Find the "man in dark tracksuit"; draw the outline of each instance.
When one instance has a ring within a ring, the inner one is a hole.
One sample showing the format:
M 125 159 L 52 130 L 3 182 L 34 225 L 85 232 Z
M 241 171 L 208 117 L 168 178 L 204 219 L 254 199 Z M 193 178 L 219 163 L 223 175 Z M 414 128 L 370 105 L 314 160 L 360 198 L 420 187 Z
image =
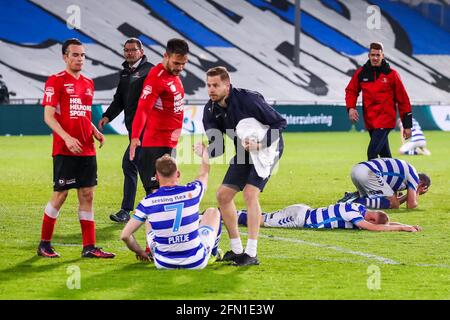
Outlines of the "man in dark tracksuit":
M 203 122 L 204 128 L 209 140 L 209 153 L 211 157 L 220 156 L 224 151 L 223 133 L 226 133 L 234 142 L 236 154 L 231 163 L 222 183 L 217 192 L 217 199 L 219 208 L 230 238 L 231 250 L 226 253 L 223 260 L 233 261 L 236 266 L 255 265 L 259 264 L 257 257 L 257 241 L 259 230 L 259 218 L 261 214 L 261 208 L 259 202 L 259 195 L 263 190 L 270 177 L 262 178 L 256 171 L 254 164 L 250 162 L 249 151 L 259 151 L 269 146 L 279 138 L 278 145 L 279 159 L 283 151 L 283 142 L 281 131 L 287 125 L 286 120 L 267 103 L 261 94 L 249 90 L 233 88 L 230 83 L 230 77 L 225 67 L 215 67 L 207 71 L 207 83 L 210 100 L 204 107 Z M 245 138 L 243 142 L 236 135 L 236 128 L 241 119 L 253 118 L 263 125 L 269 125 L 269 130 L 261 141 Z M 242 190 L 248 213 L 248 238 L 247 245 L 244 251 L 240 237 L 237 222 L 236 208 L 233 199 L 238 191 Z
M 104 126 L 118 116 L 124 110 L 125 125 L 129 133 L 130 138 L 132 124 L 136 111 L 138 102 L 142 89 L 144 81 L 146 77 L 153 65 L 147 61 L 141 41 L 136 38 L 129 38 L 124 45 L 124 56 L 126 60 L 122 65 L 124 69 L 120 73 L 120 78 L 118 86 L 112 102 L 104 114 L 99 122 L 98 126 L 102 131 Z M 109 215 L 112 221 L 119 222 L 127 222 L 130 217 L 129 212 L 133 210 L 137 187 L 137 175 L 139 170 L 139 176 L 143 177 L 138 166 L 138 156 L 131 162 L 129 158 L 129 145 L 124 154 L 122 161 L 122 167 L 124 176 L 123 199 L 121 208 L 117 213 Z
M 384 58 L 383 47 L 381 43 L 371 43 L 370 50 L 368 55 L 369 59 L 366 64 L 357 70 L 346 88 L 346 103 L 349 119 L 353 122 L 358 121 L 359 117 L 356 107 L 357 100 L 360 92 L 362 90 L 363 102 L 363 110 L 364 120 L 366 128 L 369 132 L 371 138 L 367 152 L 368 160 L 380 157 L 392 158 L 389 145 L 388 136 L 389 132 L 396 126 L 396 109 L 398 109 L 401 120 L 405 129 L 404 134 L 405 140 L 411 136 L 412 120 L 411 104 L 408 95 L 397 71 L 391 68 Z

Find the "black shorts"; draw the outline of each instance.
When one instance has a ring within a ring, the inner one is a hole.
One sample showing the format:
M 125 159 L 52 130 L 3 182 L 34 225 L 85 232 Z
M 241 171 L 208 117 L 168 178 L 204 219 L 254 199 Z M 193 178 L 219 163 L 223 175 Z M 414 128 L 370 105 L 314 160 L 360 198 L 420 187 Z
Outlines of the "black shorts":
M 68 190 L 73 188 L 80 189 L 78 188 L 92 187 L 97 185 L 97 169 L 96 156 L 75 156 L 57 155 L 53 157 L 53 171 L 54 191 L 59 191 Z
M 238 164 L 239 162 L 236 155 L 231 159 L 229 168 L 228 169 L 223 180 L 222 184 L 232 188 L 238 191 L 242 191 L 247 184 L 253 185 L 263 192 L 264 188 L 271 176 L 271 175 L 264 179 L 258 175 L 254 166 L 251 162 L 249 153 L 245 151 L 245 157 L 244 164 Z M 271 168 L 271 174 L 273 170 L 282 156 L 284 149 L 284 142 L 281 137 L 279 144 L 278 149 L 279 154 L 277 158 Z
M 155 166 L 156 160 L 165 154 L 168 154 L 175 158 L 175 149 L 167 147 L 141 147 L 140 155 L 139 160 L 139 165 L 138 165 L 142 182 L 147 195 L 159 188 L 159 183 L 156 179 L 156 168 Z
M 230 164 L 228 169 L 223 180 L 222 184 L 234 189 L 237 191 L 241 191 L 244 189 L 245 185 L 249 184 L 259 188 L 260 191 L 262 192 L 270 176 L 268 178 L 264 179 L 258 176 L 253 164 Z
M 259 176 L 253 164 L 237 164 L 233 163 L 234 157 L 227 171 L 223 180 L 222 184 L 234 189 L 237 191 L 242 191 L 247 184 L 253 185 L 263 192 L 265 186 L 271 176 L 270 175 L 264 179 Z M 272 169 L 275 167 L 276 163 L 272 166 Z

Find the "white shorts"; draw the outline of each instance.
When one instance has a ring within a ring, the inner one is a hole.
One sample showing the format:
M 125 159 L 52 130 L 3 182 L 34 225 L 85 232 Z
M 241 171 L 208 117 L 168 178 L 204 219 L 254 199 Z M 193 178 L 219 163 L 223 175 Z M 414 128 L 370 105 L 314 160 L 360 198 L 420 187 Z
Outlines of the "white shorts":
M 264 215 L 264 226 L 267 227 L 297 228 L 302 228 L 305 223 L 306 215 L 307 211 L 311 209 L 310 207 L 304 204 L 296 204 L 284 208 L 278 211 L 268 213 Z
M 216 240 L 216 235 L 213 228 L 206 226 L 201 226 L 198 230 L 200 241 L 202 243 L 204 252 L 205 252 L 205 257 L 203 263 L 194 267 L 188 269 L 202 269 L 206 267 Z M 155 249 L 156 245 L 153 240 L 154 236 L 154 232 L 149 232 L 147 235 L 147 242 L 153 256 L 155 255 Z M 155 266 L 160 269 L 166 269 L 165 267 L 160 265 L 155 261 Z M 184 268 L 181 264 L 179 268 Z
M 358 190 L 361 196 L 367 196 L 372 199 L 383 197 L 390 197 L 394 195 L 394 191 L 392 189 L 383 178 L 380 173 L 375 173 L 364 164 L 356 164 L 352 169 L 351 174 L 351 178 L 353 183 Z
M 403 154 L 408 152 L 409 151 L 413 150 L 418 147 L 425 147 L 426 145 L 426 141 L 423 140 L 414 142 L 409 141 L 405 143 L 401 146 L 399 151 Z

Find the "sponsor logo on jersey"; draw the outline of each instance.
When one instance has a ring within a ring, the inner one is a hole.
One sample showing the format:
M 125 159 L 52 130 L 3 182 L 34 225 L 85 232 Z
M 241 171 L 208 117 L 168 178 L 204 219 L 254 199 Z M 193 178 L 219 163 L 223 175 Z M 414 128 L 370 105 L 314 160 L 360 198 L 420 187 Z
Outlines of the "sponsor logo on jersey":
M 76 97 L 77 98 L 70 98 L 69 103 L 70 116 L 71 118 L 76 117 L 84 117 L 86 116 L 86 112 L 90 112 L 93 110 L 92 109 L 91 105 L 86 105 L 82 104 L 82 100 L 80 98 Z
M 63 85 L 67 88 L 66 89 L 67 94 L 71 94 L 75 93 L 74 86 L 73 84 L 65 84 Z
M 174 113 L 178 113 L 183 111 L 184 109 L 184 102 L 183 97 L 181 93 L 174 95 Z
M 54 88 L 52 87 L 48 87 L 45 89 L 46 101 L 47 102 L 51 102 L 52 97 L 54 94 Z
M 142 92 L 141 99 L 144 99 L 145 100 L 148 95 L 152 93 L 152 86 L 148 85 L 147 85 L 143 88 Z

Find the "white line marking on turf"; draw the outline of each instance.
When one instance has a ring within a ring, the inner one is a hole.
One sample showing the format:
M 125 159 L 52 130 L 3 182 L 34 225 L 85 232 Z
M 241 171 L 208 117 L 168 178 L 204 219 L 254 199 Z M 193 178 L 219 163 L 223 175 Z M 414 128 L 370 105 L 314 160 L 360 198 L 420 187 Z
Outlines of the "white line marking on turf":
M 383 257 L 372 254 L 351 250 L 345 248 L 334 246 L 316 243 L 306 241 L 298 239 L 286 238 L 274 236 L 269 236 L 261 234 L 260 233 L 259 237 L 269 239 L 283 241 L 296 243 L 322 248 L 334 250 L 339 252 L 346 253 L 354 255 L 362 256 L 366 258 L 378 261 L 384 264 L 388 264 L 397 265 L 401 263 L 388 258 Z M 241 233 L 242 234 L 247 235 L 247 233 Z
M 66 243 L 68 244 L 60 243 L 52 243 L 52 245 L 57 246 L 75 247 L 80 247 L 83 245 L 79 244 L 74 244 Z
M 415 264 L 415 266 L 424 267 L 429 267 L 446 268 L 450 268 L 450 265 L 440 264 L 431 264 L 421 263 L 417 263 L 419 264 Z

